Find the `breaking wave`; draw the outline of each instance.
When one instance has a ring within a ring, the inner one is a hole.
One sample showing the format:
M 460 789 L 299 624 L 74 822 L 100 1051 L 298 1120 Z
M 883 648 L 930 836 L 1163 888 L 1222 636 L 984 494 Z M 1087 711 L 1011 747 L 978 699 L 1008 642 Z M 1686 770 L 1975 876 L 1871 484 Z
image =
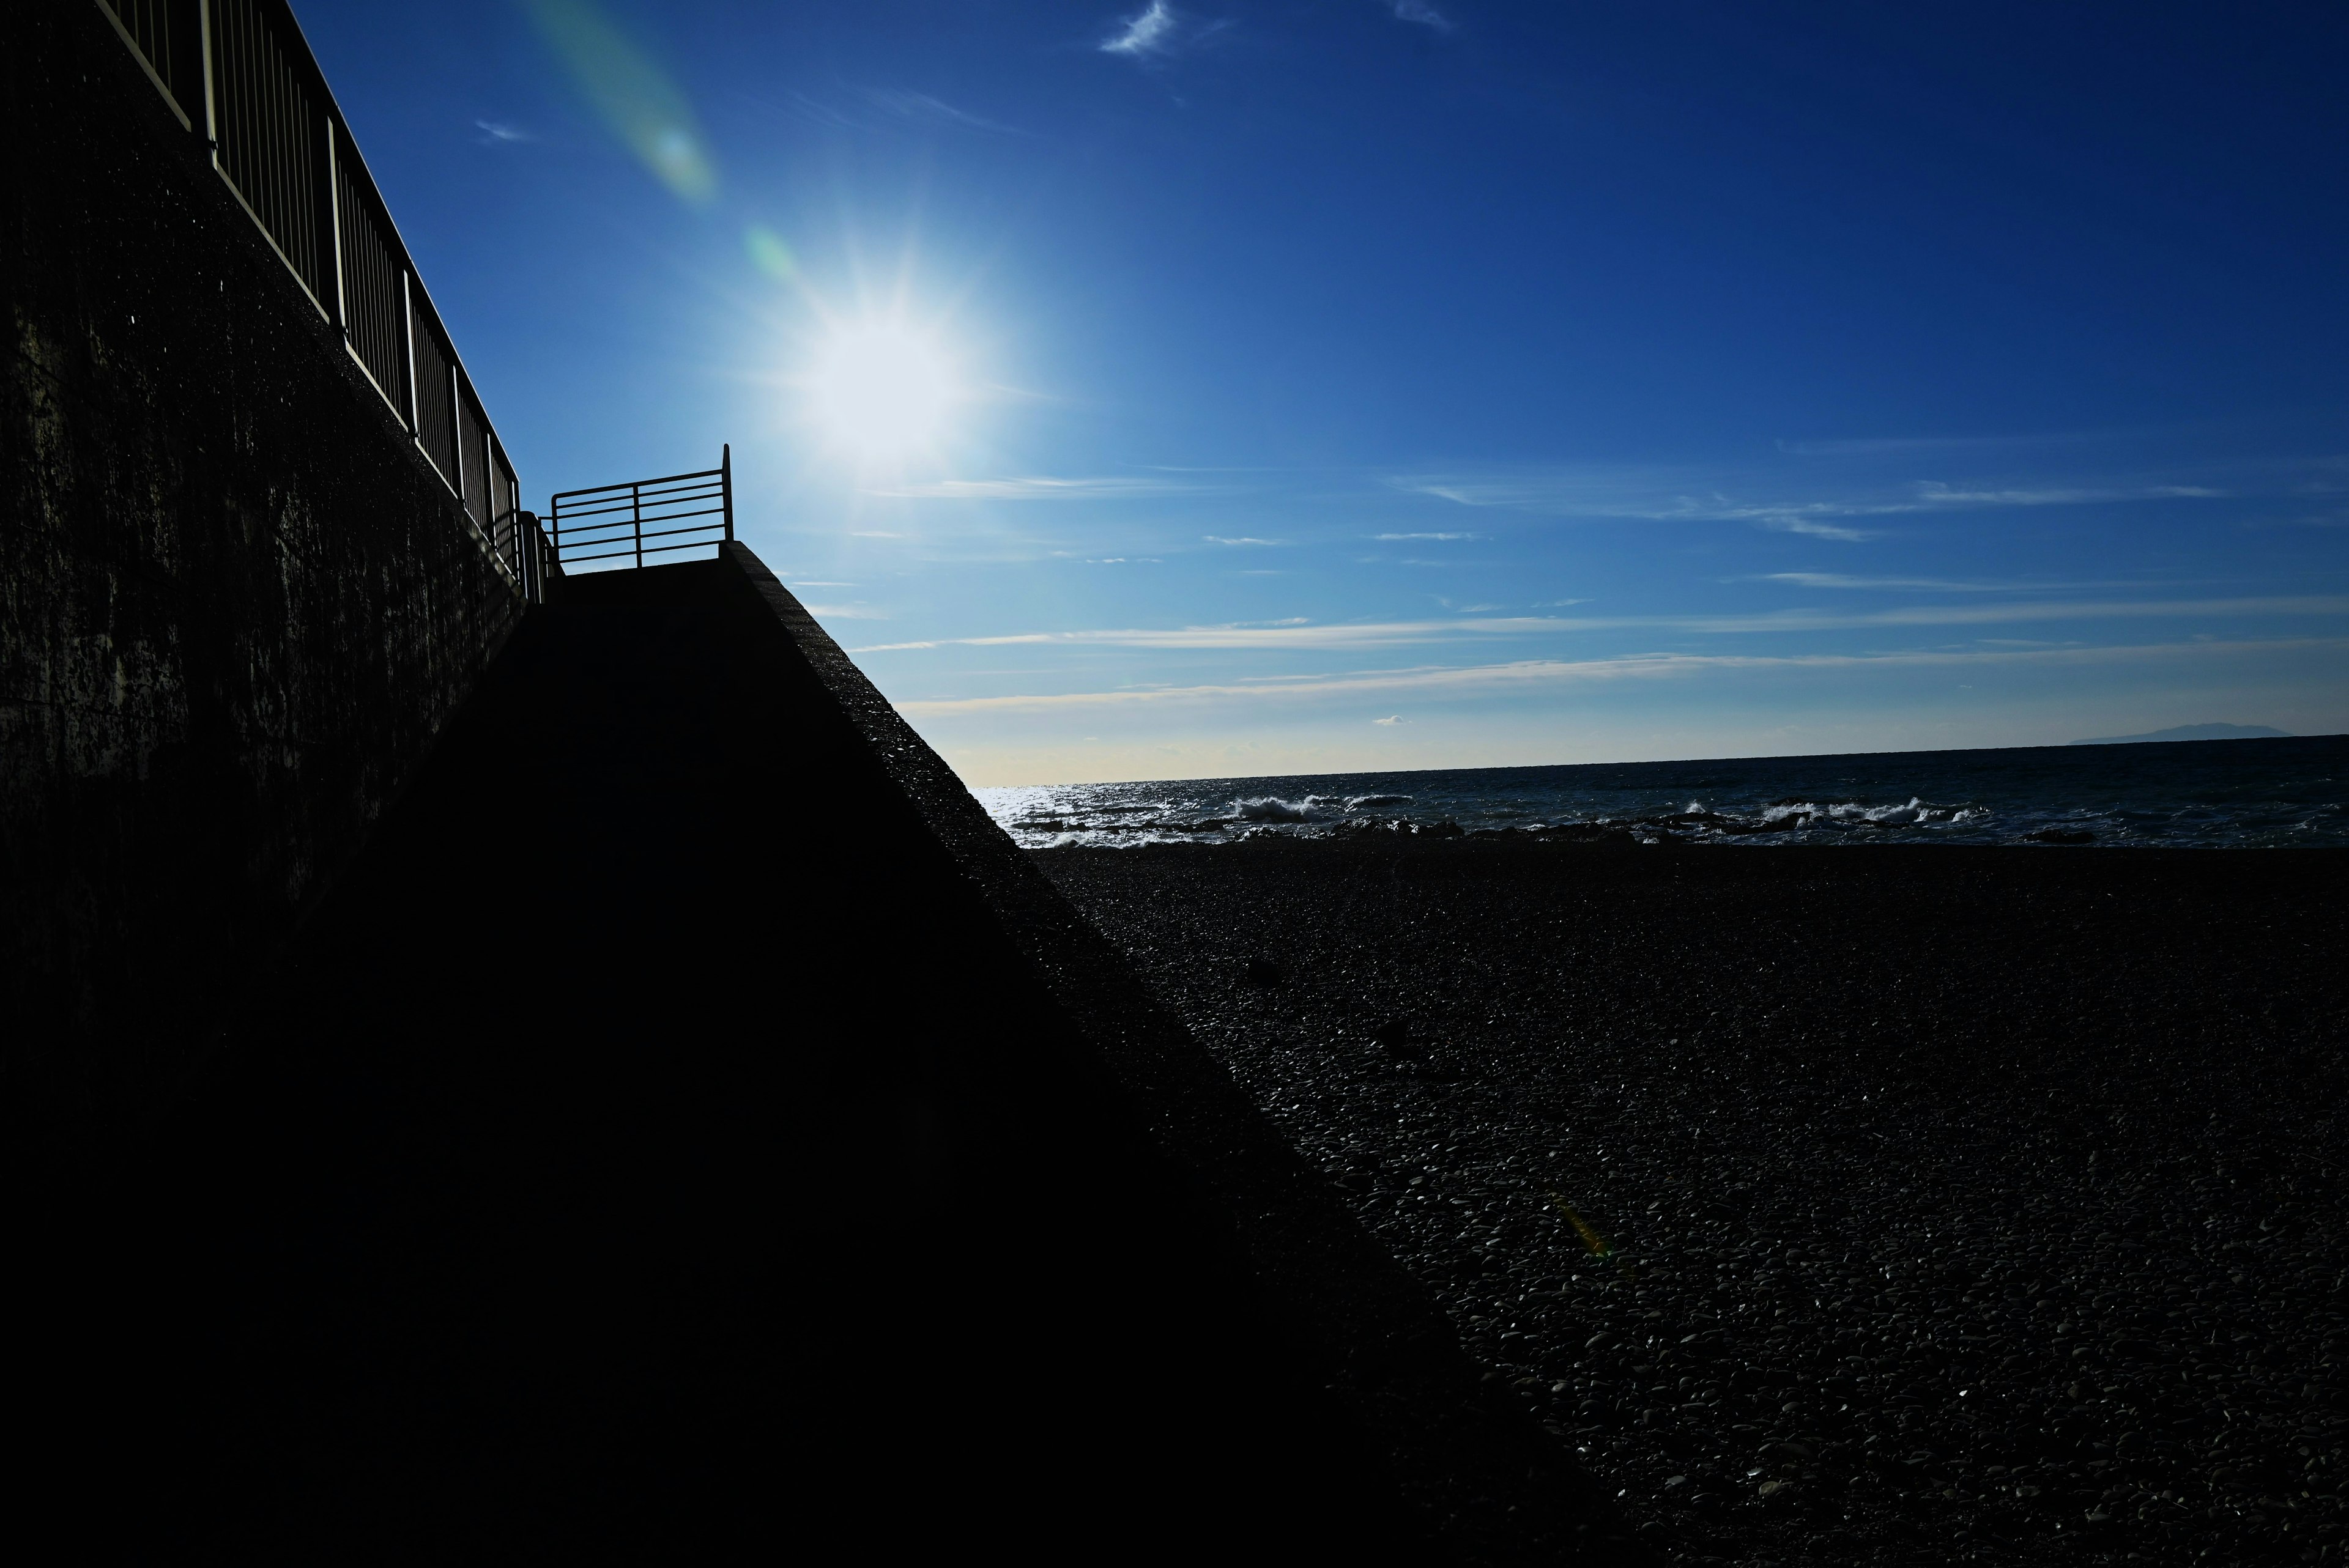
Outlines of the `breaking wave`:
M 1492 840 L 1566 843 L 1730 844 L 2008 843 L 2045 847 L 2136 844 L 2349 844 L 2349 738 L 2317 738 L 2186 744 L 1489 769 L 981 789 L 975 793 L 1020 845 L 1243 844 L 1288 839 Z

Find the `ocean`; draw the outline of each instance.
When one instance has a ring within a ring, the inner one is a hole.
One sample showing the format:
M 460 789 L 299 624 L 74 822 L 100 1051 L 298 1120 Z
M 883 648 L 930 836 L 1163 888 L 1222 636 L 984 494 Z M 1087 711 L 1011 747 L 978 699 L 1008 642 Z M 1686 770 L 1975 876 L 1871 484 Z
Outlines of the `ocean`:
M 1760 845 L 1909 842 L 2215 847 L 2349 846 L 2349 736 L 1582 765 L 984 789 L 973 793 L 1022 846 L 1236 843 L 1270 834 L 1309 838 L 1496 834 L 1568 841 L 1603 839 Z

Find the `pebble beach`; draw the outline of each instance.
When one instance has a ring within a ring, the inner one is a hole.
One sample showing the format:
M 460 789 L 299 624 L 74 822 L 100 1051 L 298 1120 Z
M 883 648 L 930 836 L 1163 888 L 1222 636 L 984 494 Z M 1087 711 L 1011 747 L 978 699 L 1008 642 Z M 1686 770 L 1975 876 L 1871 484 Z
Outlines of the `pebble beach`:
M 1602 1482 L 1661 1555 L 1685 1563 L 2340 1562 L 2349 1433 L 2349 1261 L 2340 1213 L 2343 1003 L 2349 998 L 2348 862 L 2332 851 L 1626 848 L 1471 840 L 1444 843 L 1275 842 L 1036 851 L 1037 862 L 1137 967 L 1450 1315 L 1466 1345 Z

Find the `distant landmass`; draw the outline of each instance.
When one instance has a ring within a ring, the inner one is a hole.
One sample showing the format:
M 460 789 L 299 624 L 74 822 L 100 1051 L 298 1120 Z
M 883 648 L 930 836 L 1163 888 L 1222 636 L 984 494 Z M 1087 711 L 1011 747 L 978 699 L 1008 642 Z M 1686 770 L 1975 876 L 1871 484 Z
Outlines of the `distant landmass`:
M 2214 723 L 2180 726 L 2143 734 L 2089 738 L 2068 743 L 2074 745 L 2101 745 L 2271 738 L 2291 738 L 2290 733 L 2268 727 Z

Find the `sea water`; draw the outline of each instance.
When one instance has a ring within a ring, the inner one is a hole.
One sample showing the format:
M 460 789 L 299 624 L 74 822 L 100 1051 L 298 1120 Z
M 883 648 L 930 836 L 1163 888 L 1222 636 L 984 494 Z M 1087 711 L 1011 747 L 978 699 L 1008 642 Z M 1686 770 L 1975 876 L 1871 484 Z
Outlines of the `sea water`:
M 2349 736 L 1324 775 L 976 789 L 975 795 L 1022 846 L 1134 845 L 1168 841 L 1232 843 L 1271 834 L 1309 838 L 1495 834 L 1565 840 L 1601 838 L 1744 844 L 1928 842 L 2192 846 L 2349 846 Z

